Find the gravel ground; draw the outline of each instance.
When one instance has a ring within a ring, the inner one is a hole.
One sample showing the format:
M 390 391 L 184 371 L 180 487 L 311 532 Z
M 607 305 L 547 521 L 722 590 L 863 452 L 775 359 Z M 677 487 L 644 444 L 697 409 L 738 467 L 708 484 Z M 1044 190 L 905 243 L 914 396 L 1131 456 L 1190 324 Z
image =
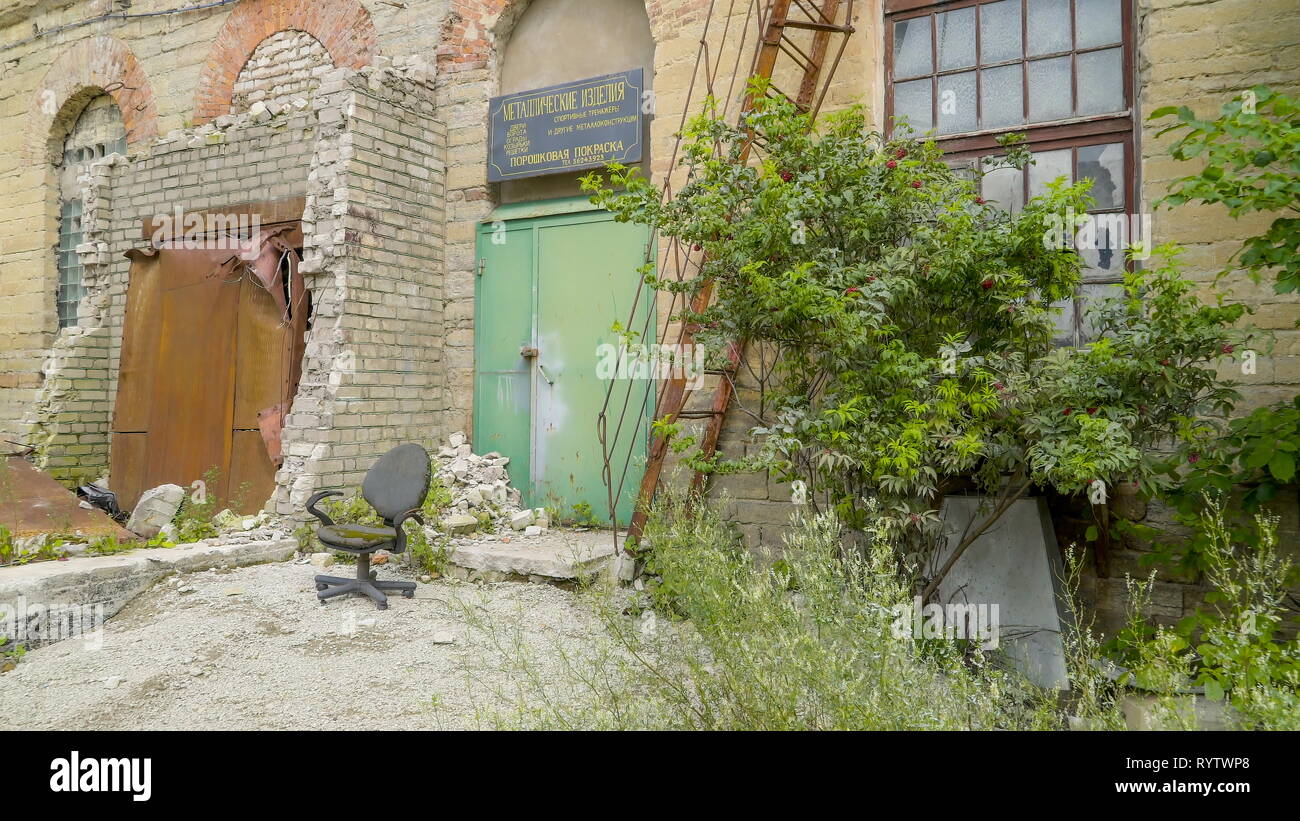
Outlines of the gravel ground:
M 603 629 L 571 592 L 549 585 L 509 583 L 478 585 L 443 579 L 420 585 L 413 600 L 390 595 L 388 611 L 377 611 L 368 600 L 351 598 L 318 605 L 312 580 L 316 567 L 292 562 L 169 577 L 136 598 L 106 624 L 100 649 L 79 638 L 31 650 L 14 671 L 0 676 L 0 729 L 333 729 L 356 728 L 463 729 L 484 726 L 476 716 L 504 705 L 497 694 L 512 690 L 517 683 L 498 647 L 520 641 L 544 680 L 559 681 L 564 656 L 582 655 Z M 343 564 L 327 572 L 351 576 L 352 568 Z M 476 624 L 492 624 L 497 643 Z M 402 578 L 385 566 L 379 578 Z

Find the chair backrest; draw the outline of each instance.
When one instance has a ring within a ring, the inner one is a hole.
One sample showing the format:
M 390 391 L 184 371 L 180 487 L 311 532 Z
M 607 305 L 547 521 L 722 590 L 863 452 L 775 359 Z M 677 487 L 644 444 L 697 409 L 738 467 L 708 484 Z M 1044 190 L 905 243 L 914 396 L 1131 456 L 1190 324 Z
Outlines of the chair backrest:
M 424 448 L 417 444 L 407 443 L 393 448 L 378 460 L 367 473 L 362 486 L 362 493 L 367 502 L 386 520 L 391 522 L 404 513 L 420 507 L 426 497 L 431 481 L 431 460 Z

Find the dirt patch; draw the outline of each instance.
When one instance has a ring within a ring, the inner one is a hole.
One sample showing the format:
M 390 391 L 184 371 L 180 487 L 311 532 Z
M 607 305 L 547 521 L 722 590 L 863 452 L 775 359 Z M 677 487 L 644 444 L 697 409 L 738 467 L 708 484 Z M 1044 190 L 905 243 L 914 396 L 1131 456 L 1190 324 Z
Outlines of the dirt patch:
M 491 693 L 513 690 L 510 674 L 494 661 L 490 643 L 466 624 L 467 612 L 515 630 L 542 662 L 565 651 L 578 651 L 602 629 L 571 593 L 548 585 L 505 583 L 478 585 L 445 580 L 420 585 L 415 598 L 389 597 L 390 609 L 377 611 L 368 600 L 354 598 L 318 605 L 312 579 L 317 570 L 308 564 L 281 563 L 168 577 L 135 599 L 105 626 L 101 646 L 76 638 L 31 651 L 14 671 L 0 677 L 0 729 L 172 729 L 467 728 L 478 726 L 477 712 L 490 705 Z M 380 578 L 399 578 L 394 570 L 380 569 Z

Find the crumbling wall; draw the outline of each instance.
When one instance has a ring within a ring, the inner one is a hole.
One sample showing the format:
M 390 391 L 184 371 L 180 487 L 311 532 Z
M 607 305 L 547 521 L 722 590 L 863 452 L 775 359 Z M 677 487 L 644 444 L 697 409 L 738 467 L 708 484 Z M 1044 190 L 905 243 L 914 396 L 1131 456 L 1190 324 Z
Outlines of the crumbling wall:
M 113 405 L 110 385 L 116 371 L 110 361 L 111 339 L 112 269 L 110 247 L 113 219 L 113 188 L 126 162 L 120 154 L 112 154 L 92 164 L 76 178 L 75 189 L 82 202 L 83 242 L 75 248 L 83 267 L 83 296 L 78 307 L 78 323 L 62 330 L 42 367 L 43 381 L 35 401 L 28 409 L 23 421 L 26 443 L 36 449 L 35 464 L 55 478 L 66 481 L 93 481 L 108 473 L 109 426 Z
M 272 35 L 261 42 L 249 57 L 235 81 L 229 113 L 236 114 L 246 112 L 255 103 L 284 103 L 298 97 L 310 97 L 319 85 L 321 80 L 334 66 L 330 53 L 321 42 L 308 33 L 295 30 L 284 30 Z
M 302 515 L 305 498 L 320 487 L 355 487 L 378 456 L 399 442 L 418 441 L 430 446 L 442 438 L 446 401 L 444 395 L 443 259 L 445 150 L 446 129 L 437 116 L 431 73 L 418 58 L 380 60 L 381 65 L 354 71 L 343 68 L 327 74 L 312 103 L 321 128 L 312 161 L 304 222 L 304 273 L 317 300 L 299 390 L 283 432 L 285 461 L 279 472 L 272 508 L 283 515 Z
M 110 246 L 113 250 L 109 317 L 110 335 L 108 396 L 116 397 L 130 263 L 123 252 L 148 244 L 141 234 L 144 220 L 157 216 L 172 216 L 178 208 L 184 213 L 233 208 L 248 203 L 304 197 L 316 125 L 304 98 L 271 116 L 269 110 L 260 117 L 223 117 L 196 130 L 174 130 L 125 167 L 114 189 L 115 208 Z
M 315 126 L 303 101 L 275 119 L 227 118 L 196 131 L 174 131 L 132 161 L 115 154 L 91 165 L 79 180 L 83 202 L 84 242 L 76 248 L 85 269 L 78 325 L 63 330 L 44 364 L 44 382 L 25 418 L 26 440 L 37 448 L 37 464 L 55 477 L 68 481 L 91 481 L 108 474 L 111 422 L 116 395 L 130 263 L 123 255 L 126 250 L 148 244 L 141 232 L 146 218 L 238 205 L 266 199 L 301 197 L 305 192 Z

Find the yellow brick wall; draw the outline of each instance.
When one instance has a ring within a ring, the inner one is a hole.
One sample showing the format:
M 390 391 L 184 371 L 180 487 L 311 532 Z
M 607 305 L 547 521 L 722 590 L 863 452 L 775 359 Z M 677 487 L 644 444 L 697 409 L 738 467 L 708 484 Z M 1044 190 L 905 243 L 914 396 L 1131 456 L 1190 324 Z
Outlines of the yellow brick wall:
M 1161 125 L 1144 122 L 1152 110 L 1167 105 L 1187 105 L 1202 117 L 1213 117 L 1224 103 L 1252 86 L 1265 84 L 1294 96 L 1300 93 L 1300 3 L 1292 0 L 1141 0 L 1139 7 L 1139 114 L 1143 122 L 1141 133 L 1141 188 L 1144 210 L 1149 211 L 1175 178 L 1199 172 L 1200 164 L 1175 162 L 1166 151 L 1176 135 L 1155 136 Z M 1300 390 L 1300 331 L 1294 327 L 1300 316 L 1300 295 L 1280 296 L 1274 293 L 1271 278 L 1255 285 L 1245 275 L 1233 275 L 1221 282 L 1230 298 L 1251 304 L 1257 312 L 1246 321 L 1275 334 L 1275 347 L 1271 355 L 1260 354 L 1255 375 L 1241 374 L 1239 367 L 1226 367 L 1223 375 L 1244 382 L 1242 410 L 1295 396 Z M 1231 221 L 1224 207 L 1187 204 L 1172 210 L 1163 208 L 1154 213 L 1153 226 L 1157 242 L 1174 241 L 1184 246 L 1187 272 L 1207 284 L 1240 248 L 1242 239 L 1265 231 L 1272 218 L 1257 216 Z

